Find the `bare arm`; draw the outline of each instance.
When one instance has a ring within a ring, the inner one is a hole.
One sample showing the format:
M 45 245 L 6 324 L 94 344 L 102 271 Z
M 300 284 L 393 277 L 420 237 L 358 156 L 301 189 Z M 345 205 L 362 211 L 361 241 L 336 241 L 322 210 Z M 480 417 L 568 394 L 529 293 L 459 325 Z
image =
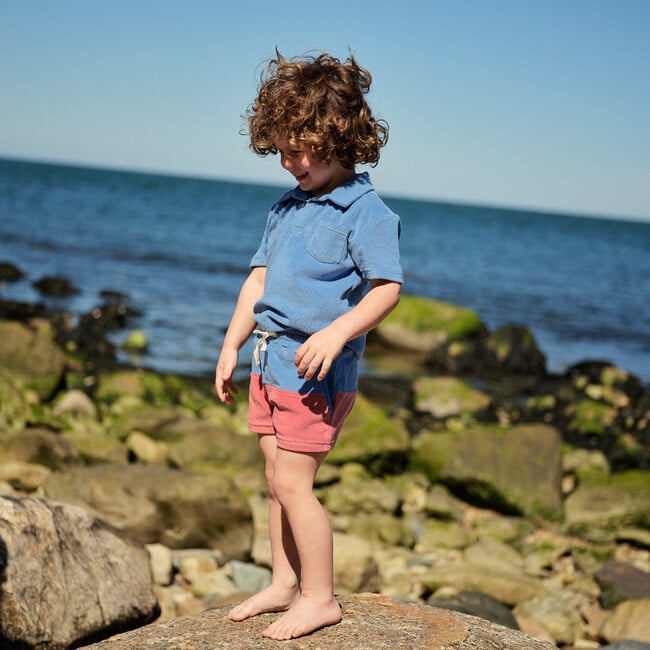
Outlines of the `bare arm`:
M 299 374 L 309 380 L 318 372 L 317 380 L 324 379 L 332 364 L 347 342 L 367 332 L 381 322 L 399 303 L 401 287 L 400 283 L 384 280 L 372 280 L 371 289 L 355 307 L 335 320 L 328 326 L 310 336 L 296 352 L 295 361 Z
M 233 394 L 238 392 L 232 381 L 232 377 L 237 365 L 239 351 L 249 337 L 255 326 L 255 321 L 253 315 L 253 306 L 263 295 L 266 267 L 255 267 L 243 283 L 234 312 L 225 336 L 215 373 L 215 388 L 220 401 L 230 404 L 235 400 Z

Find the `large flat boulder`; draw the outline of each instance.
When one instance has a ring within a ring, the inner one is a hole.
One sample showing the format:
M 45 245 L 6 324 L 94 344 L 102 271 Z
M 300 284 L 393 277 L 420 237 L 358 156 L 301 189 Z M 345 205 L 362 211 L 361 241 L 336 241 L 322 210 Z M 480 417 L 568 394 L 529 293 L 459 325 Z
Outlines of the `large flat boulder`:
M 281 648 L 291 650 L 321 650 L 325 648 L 340 650 L 394 650 L 399 647 L 420 650 L 472 650 L 494 648 L 501 650 L 556 650 L 552 644 L 476 617 L 454 611 L 422 605 L 398 603 L 384 596 L 366 593 L 339 597 L 343 612 L 343 621 L 337 625 L 321 629 L 306 637 L 281 642 Z M 279 614 L 265 614 L 235 624 L 227 619 L 228 606 L 213 608 L 203 613 L 145 627 L 87 647 L 87 650 L 217 650 L 250 650 L 280 646 L 278 642 L 271 641 L 260 636 L 262 632 Z

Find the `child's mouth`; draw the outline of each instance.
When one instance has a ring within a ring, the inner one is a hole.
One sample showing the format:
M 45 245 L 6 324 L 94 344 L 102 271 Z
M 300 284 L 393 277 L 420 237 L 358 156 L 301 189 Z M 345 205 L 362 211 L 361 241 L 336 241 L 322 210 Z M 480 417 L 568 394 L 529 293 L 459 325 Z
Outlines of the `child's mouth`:
M 298 182 L 300 182 L 306 178 L 308 174 L 306 173 L 308 172 L 304 172 L 302 173 L 295 176 L 295 177 Z

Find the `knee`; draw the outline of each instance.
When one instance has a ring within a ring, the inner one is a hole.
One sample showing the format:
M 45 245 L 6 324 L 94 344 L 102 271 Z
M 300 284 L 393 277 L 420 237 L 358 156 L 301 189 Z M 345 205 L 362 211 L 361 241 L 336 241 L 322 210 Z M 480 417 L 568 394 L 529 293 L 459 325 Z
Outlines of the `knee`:
M 296 481 L 281 475 L 274 475 L 272 482 L 271 491 L 274 496 L 280 503 L 284 505 L 291 501 L 291 499 L 297 495 L 299 491 Z

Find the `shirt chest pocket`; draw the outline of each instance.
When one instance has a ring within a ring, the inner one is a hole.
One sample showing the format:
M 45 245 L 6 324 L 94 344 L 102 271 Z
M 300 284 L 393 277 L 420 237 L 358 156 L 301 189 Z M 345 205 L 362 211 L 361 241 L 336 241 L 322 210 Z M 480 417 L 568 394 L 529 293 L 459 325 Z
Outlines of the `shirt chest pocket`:
M 347 241 L 349 233 L 347 229 L 334 226 L 327 224 L 319 224 L 311 234 L 307 242 L 307 252 L 314 258 L 320 262 L 328 264 L 340 264 L 345 258 L 347 254 Z

